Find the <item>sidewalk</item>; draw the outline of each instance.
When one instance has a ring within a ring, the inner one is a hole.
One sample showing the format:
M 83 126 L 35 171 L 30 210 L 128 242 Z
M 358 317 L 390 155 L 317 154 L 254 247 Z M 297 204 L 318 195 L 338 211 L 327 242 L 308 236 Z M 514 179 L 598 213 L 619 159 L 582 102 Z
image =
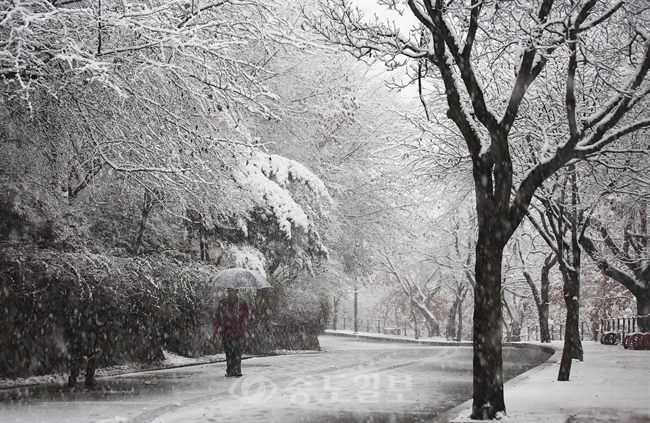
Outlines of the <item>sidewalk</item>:
M 506 382 L 504 387 L 507 416 L 502 417 L 502 421 L 510 423 L 607 423 L 611 422 L 632 423 L 650 423 L 650 351 L 625 350 L 621 345 L 610 346 L 591 341 L 583 341 L 584 362 L 573 360 L 569 382 L 557 382 L 563 344 L 560 340 L 549 344 L 542 344 L 538 342 L 522 342 L 522 344 L 551 347 L 557 351 L 547 362 Z M 430 343 L 436 345 L 459 344 L 450 342 L 422 339 L 416 340 L 402 336 L 361 333 L 354 334 L 350 331 L 326 331 L 329 335 L 351 336 L 362 338 L 407 342 Z M 470 400 L 434 418 L 434 423 L 463 423 L 476 422 L 469 418 L 472 404 Z

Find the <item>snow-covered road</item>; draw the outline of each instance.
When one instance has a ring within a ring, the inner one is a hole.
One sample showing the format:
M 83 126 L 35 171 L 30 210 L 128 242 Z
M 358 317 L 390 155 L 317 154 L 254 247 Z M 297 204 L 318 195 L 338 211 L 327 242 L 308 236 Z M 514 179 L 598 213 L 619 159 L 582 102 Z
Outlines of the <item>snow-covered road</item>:
M 250 358 L 242 362 L 243 378 L 224 378 L 224 363 L 211 364 L 123 375 L 100 379 L 101 390 L 90 392 L 67 392 L 56 386 L 31 388 L 29 397 L 21 400 L 0 402 L 0 423 L 17 422 L 90 422 L 94 423 L 123 422 L 273 422 L 384 421 L 415 421 L 428 419 L 469 399 L 471 395 L 471 348 L 430 346 L 400 343 L 370 342 L 352 338 L 321 336 L 321 351 L 279 356 Z M 533 350 L 506 348 L 504 352 L 504 376 L 509 379 L 546 360 L 547 356 Z

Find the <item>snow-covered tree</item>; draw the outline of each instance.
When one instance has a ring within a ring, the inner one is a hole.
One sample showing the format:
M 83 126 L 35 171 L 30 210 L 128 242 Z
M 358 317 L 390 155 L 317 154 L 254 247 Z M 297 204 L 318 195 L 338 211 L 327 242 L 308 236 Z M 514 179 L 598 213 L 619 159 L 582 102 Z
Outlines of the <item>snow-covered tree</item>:
M 452 340 L 461 341 L 462 337 L 463 320 L 463 303 L 471 287 L 471 286 L 466 280 L 461 278 L 460 280 L 455 279 L 447 283 L 447 285 L 453 295 L 453 301 L 449 311 L 446 329 L 446 336 L 447 340 Z
M 442 287 L 440 280 L 436 280 L 436 270 L 427 275 L 423 273 L 422 263 L 412 262 L 403 263 L 397 262 L 388 255 L 384 254 L 384 265 L 388 273 L 397 280 L 404 294 L 408 299 L 413 309 L 418 311 L 425 319 L 428 329 L 429 337 L 436 337 L 440 336 L 440 323 L 436 317 L 432 309 L 432 300 L 440 291 Z
M 235 167 L 242 154 L 250 153 L 250 137 L 240 122 L 243 113 L 269 114 L 268 105 L 274 98 L 260 78 L 268 71 L 263 67 L 266 43 L 279 45 L 280 34 L 290 31 L 275 15 L 276 4 L 248 2 L 200 2 L 158 1 L 141 3 L 29 1 L 19 3 L 4 2 L 2 61 L 4 121 L 15 128 L 7 137 L 22 142 L 25 147 L 42 144 L 48 146 L 50 166 L 58 166 L 58 182 L 70 199 L 75 198 L 102 172 L 108 169 L 129 174 L 132 179 L 153 189 L 153 185 L 165 185 L 167 199 L 199 202 L 207 191 L 217 189 L 227 192 L 232 186 L 229 169 Z
M 280 50 L 300 45 L 291 25 L 282 19 L 287 13 L 282 2 L 219 1 L 191 2 L 163 0 L 143 3 L 30 1 L 18 3 L 4 2 L 0 31 L 4 33 L 0 71 L 4 77 L 2 110 L 4 157 L 2 183 L 9 195 L 6 199 L 9 208 L 20 214 L 42 215 L 58 227 L 65 213 L 83 214 L 93 202 L 107 204 L 102 210 L 110 213 L 111 206 L 140 215 L 137 220 L 114 213 L 108 219 L 130 220 L 112 238 L 138 252 L 147 240 L 147 222 L 156 206 L 175 219 L 186 222 L 185 231 L 199 239 L 201 258 L 209 258 L 209 249 L 215 247 L 235 264 L 263 267 L 289 245 L 298 267 L 310 268 L 312 258 L 326 254 L 318 231 L 331 203 L 321 180 L 299 163 L 263 152 L 270 141 L 255 134 L 256 122 L 275 118 L 282 106 L 267 84 L 277 70 L 271 58 Z M 260 238 L 241 245 L 223 240 L 211 241 L 219 222 L 229 222 L 245 236 Z M 264 254 L 257 249 L 274 230 L 280 243 L 266 244 Z M 101 213 L 89 214 L 88 226 L 101 220 Z M 49 210 L 41 210 L 43 204 L 50 204 Z
M 546 190 L 541 190 L 538 196 L 543 205 L 544 211 L 539 217 L 541 224 L 529 213 L 529 219 L 535 226 L 542 237 L 553 252 L 557 260 L 564 281 L 563 292 L 566 309 L 565 332 L 563 354 L 558 380 L 569 380 L 572 359 L 584 359 L 579 330 L 580 288 L 582 259 L 580 240 L 588 224 L 588 214 L 585 210 L 578 184 L 578 171 L 574 165 L 569 165 L 565 175 L 559 176 L 552 187 Z M 552 263 L 547 259 L 548 266 Z
M 540 334 L 540 342 L 551 342 L 551 335 L 549 329 L 549 295 L 550 279 L 549 275 L 551 270 L 557 263 L 557 256 L 551 252 L 545 259 L 540 271 L 539 286 L 535 283 L 535 279 L 526 265 L 526 261 L 522 258 L 524 265 L 523 274 L 531 290 L 534 302 L 536 306 L 538 314 L 538 319 Z
M 650 269 L 648 258 L 648 205 L 645 199 L 631 199 L 627 196 L 621 196 L 611 195 L 611 199 L 602 206 L 599 215 L 592 218 L 591 234 L 584 234 L 580 241 L 585 251 L 592 259 L 602 273 L 625 287 L 636 299 L 637 316 L 645 316 L 650 314 Z M 645 319 L 639 319 L 639 330 L 646 332 L 650 330 Z
M 422 62 L 427 64 L 426 77 L 446 100 L 448 117 L 462 136 L 472 163 L 479 231 L 476 247 L 476 274 L 474 320 L 474 398 L 472 419 L 491 419 L 506 409 L 503 394 L 501 339 L 501 289 L 503 249 L 524 217 L 535 192 L 556 171 L 569 163 L 586 158 L 613 145 L 622 137 L 650 126 L 650 120 L 645 112 L 650 61 L 648 10 L 643 3 L 591 0 L 563 3 L 544 0 L 521 3 L 485 2 L 477 0 L 450 3 L 442 0 L 381 0 L 381 4 L 413 17 L 418 25 L 402 30 L 389 22 L 367 20 L 346 0 L 323 1 L 323 15 L 314 19 L 314 26 L 331 42 L 342 46 L 360 59 L 383 61 L 391 70 L 405 65 L 417 70 Z M 526 115 L 535 118 L 535 122 L 525 122 Z M 546 136 L 547 131 L 554 131 L 558 136 Z

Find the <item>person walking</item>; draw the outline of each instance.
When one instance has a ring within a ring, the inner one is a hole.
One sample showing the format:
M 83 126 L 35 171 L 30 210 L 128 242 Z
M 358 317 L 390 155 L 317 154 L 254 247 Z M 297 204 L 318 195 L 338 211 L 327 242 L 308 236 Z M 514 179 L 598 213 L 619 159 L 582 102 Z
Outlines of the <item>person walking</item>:
M 98 358 L 104 354 L 99 345 L 109 319 L 109 312 L 105 309 L 100 309 L 89 313 L 81 315 L 74 319 L 72 324 L 66 330 L 66 341 L 69 357 L 70 375 L 68 379 L 68 387 L 75 387 L 81 368 L 85 365 L 86 368 L 84 385 L 88 387 L 95 385 L 95 372 L 98 362 Z
M 228 288 L 228 296 L 220 301 L 217 307 L 214 318 L 214 331 L 215 335 L 221 335 L 223 342 L 227 366 L 225 377 L 241 377 L 241 360 L 246 330 L 245 321 L 250 315 L 249 307 L 246 301 L 238 297 L 238 289 Z

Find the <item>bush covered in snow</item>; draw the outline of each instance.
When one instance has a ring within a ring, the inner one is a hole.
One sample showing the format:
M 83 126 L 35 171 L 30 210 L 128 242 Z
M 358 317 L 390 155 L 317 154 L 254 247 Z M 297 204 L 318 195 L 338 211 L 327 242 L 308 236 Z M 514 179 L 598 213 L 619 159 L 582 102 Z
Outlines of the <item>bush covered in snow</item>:
M 207 265 L 197 264 L 181 256 L 159 255 L 131 258 L 126 258 L 86 253 L 70 253 L 37 249 L 33 247 L 5 247 L 0 250 L 0 307 L 4 328 L 1 334 L 0 373 L 4 376 L 23 376 L 46 373 L 65 369 L 68 352 L 64 340 L 64 332 L 76 316 L 101 308 L 107 308 L 111 317 L 107 331 L 102 336 L 103 364 L 121 364 L 126 362 L 163 359 L 162 348 L 189 357 L 217 351 L 211 340 L 210 315 L 210 296 L 206 294 L 205 280 L 214 267 Z
M 180 355 L 193 357 L 221 352 L 221 343 L 212 336 L 212 313 L 217 302 L 225 293 L 207 286 L 209 275 L 218 270 L 215 266 L 196 261 L 180 253 L 153 254 L 134 257 L 122 257 L 84 252 L 64 252 L 27 245 L 20 246 L 5 244 L 0 249 L 0 310 L 4 327 L 0 335 L 0 377 L 13 377 L 39 375 L 66 370 L 68 355 L 65 339 L 65 330 L 77 316 L 101 308 L 109 310 L 111 319 L 100 346 L 104 352 L 100 365 L 110 365 L 163 359 L 163 349 Z M 267 353 L 282 349 L 319 349 L 317 336 L 324 328 L 326 309 L 323 302 L 317 295 L 293 286 L 276 287 L 278 288 L 242 293 L 249 296 L 253 316 L 249 324 L 249 333 L 246 352 Z
M 253 353 L 265 353 L 279 349 L 296 350 L 319 350 L 320 348 L 317 336 L 325 330 L 328 313 L 328 303 L 327 299 L 312 291 L 294 283 L 281 286 L 268 290 L 260 290 L 250 304 L 252 312 L 247 343 L 248 350 Z

